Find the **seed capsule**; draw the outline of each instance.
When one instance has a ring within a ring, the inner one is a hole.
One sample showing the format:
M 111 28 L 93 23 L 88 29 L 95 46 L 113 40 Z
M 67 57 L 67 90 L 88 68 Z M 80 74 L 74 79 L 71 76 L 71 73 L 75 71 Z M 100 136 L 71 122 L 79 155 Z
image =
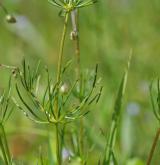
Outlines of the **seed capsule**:
M 6 18 L 5 18 L 8 23 L 16 23 L 16 18 L 14 16 L 10 15 L 6 15 Z
M 69 90 L 69 87 L 67 83 L 64 83 L 60 88 L 60 92 L 63 94 L 67 94 Z

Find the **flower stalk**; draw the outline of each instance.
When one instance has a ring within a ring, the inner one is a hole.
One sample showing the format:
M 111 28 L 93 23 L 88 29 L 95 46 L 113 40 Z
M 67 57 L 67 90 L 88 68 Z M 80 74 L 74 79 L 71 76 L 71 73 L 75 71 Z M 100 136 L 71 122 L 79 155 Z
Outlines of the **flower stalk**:
M 6 135 L 4 128 L 4 127 L 1 123 L 0 125 L 0 129 L 2 132 L 3 137 L 2 135 L 4 143 L 4 145 L 6 150 L 7 158 L 8 156 L 8 161 L 11 162 L 11 157 L 9 149 L 7 140 Z
M 68 11 L 67 13 L 66 11 L 64 25 L 62 35 L 62 36 L 60 44 L 59 58 L 58 63 L 57 78 L 57 93 L 59 93 L 59 87 L 61 78 L 62 62 L 63 58 L 64 46 L 65 39 L 66 37 L 67 27 L 69 15 Z M 58 122 L 56 124 L 56 150 L 57 164 L 60 165 L 62 164 L 62 160 L 61 147 L 61 142 L 60 138 L 59 127 L 60 127 Z M 58 121 L 59 117 L 58 96 L 57 94 L 55 102 L 55 110 L 56 120 Z
M 2 138 L 0 136 L 0 146 L 3 156 L 4 160 L 6 165 L 9 165 L 7 158 L 6 151 L 5 153 L 5 148 L 2 141 Z
M 59 86 L 61 75 L 62 63 L 64 48 L 64 44 L 66 36 L 67 28 L 68 21 L 69 15 L 69 14 L 67 11 L 65 15 L 65 20 L 63 29 L 62 36 L 60 44 L 60 48 L 59 55 L 58 64 L 57 79 L 57 83 Z

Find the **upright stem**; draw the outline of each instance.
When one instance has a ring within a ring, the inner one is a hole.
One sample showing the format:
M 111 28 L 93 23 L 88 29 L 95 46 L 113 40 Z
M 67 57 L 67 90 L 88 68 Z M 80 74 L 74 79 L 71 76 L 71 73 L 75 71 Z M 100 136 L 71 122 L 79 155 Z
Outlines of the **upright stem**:
M 113 149 L 116 136 L 117 125 L 116 121 L 112 121 L 111 128 L 108 141 L 106 145 L 105 151 L 106 155 L 106 163 L 109 164 L 110 164 L 112 153 L 112 151 Z
M 10 155 L 7 142 L 5 133 L 4 128 L 1 122 L 0 124 L 0 146 L 3 156 L 4 160 L 6 165 L 9 165 L 11 158 L 10 160 Z
M 5 151 L 5 148 L 3 144 L 1 136 L 0 137 L 0 146 L 3 156 L 4 160 L 6 165 L 9 165 Z
M 8 10 L 4 7 L 6 6 L 2 6 L 4 5 L 0 2 L 0 6 L 6 15 L 7 13 L 8 15 Z
M 9 162 L 11 162 L 11 158 L 9 149 L 7 140 L 6 135 L 4 128 L 5 127 L 1 124 L 0 123 L 0 128 L 2 132 L 3 137 L 4 141 L 3 139 L 4 143 L 4 144 L 6 152 L 8 159 Z
M 153 142 L 152 148 L 151 148 L 149 156 L 147 161 L 147 165 L 150 165 L 153 157 L 154 152 L 158 142 L 158 140 L 160 136 L 160 127 L 157 131 L 156 135 Z
M 78 21 L 79 15 L 78 9 L 76 9 L 72 11 L 71 14 L 72 29 L 75 36 L 74 35 L 75 47 L 76 63 L 77 64 L 76 71 L 77 77 L 79 80 L 80 76 L 80 51 L 79 36 L 79 25 Z
M 69 14 L 68 11 L 65 16 L 64 28 L 63 29 L 62 36 L 60 44 L 60 49 L 59 54 L 58 65 L 57 80 L 58 85 L 59 85 L 61 76 L 62 61 L 63 58 L 64 44 L 66 36 L 67 28 Z
M 65 20 L 63 29 L 62 36 L 60 44 L 60 48 L 59 55 L 58 63 L 57 78 L 57 92 L 55 100 L 55 114 L 57 122 L 56 125 L 56 153 L 57 161 L 57 165 L 61 165 L 62 163 L 61 147 L 61 142 L 60 138 L 58 118 L 59 118 L 59 105 L 58 100 L 59 86 L 61 78 L 62 61 L 63 58 L 64 44 L 66 36 L 67 28 L 69 13 L 67 12 L 65 16 Z
M 79 141 L 80 149 L 79 147 L 80 151 L 80 156 L 83 157 L 84 145 L 84 140 L 83 142 L 84 136 L 84 123 L 83 119 L 84 118 L 80 119 L 80 130 L 79 137 Z
M 56 153 L 57 161 L 57 165 L 61 165 L 62 163 L 62 159 L 61 156 L 62 158 L 61 151 L 61 143 L 59 135 L 59 125 L 57 122 L 56 127 Z
M 80 79 L 80 49 L 79 34 L 79 14 L 78 9 L 76 9 L 72 11 L 71 14 L 71 18 L 72 26 L 73 34 L 75 35 L 74 37 L 75 47 L 76 63 L 77 64 L 76 67 L 76 73 L 77 79 Z M 79 141 L 79 150 L 81 158 L 83 156 L 84 144 L 83 140 L 84 138 L 84 124 L 83 119 L 84 118 L 80 119 L 80 126 Z M 80 98 L 79 101 L 81 101 Z

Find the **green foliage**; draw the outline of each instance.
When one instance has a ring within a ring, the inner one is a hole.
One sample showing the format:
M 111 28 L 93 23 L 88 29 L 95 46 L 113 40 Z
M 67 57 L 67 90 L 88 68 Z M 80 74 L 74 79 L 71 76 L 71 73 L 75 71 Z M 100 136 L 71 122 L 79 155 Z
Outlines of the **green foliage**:
M 150 88 L 151 99 L 154 115 L 153 117 L 149 102 L 148 91 L 149 82 L 154 73 L 159 74 L 160 51 L 159 22 L 160 3 L 158 0 L 110 1 L 100 1 L 94 7 L 83 10 L 83 8 L 95 3 L 97 1 L 85 0 L 50 0 L 50 7 L 46 2 L 39 0 L 38 3 L 35 1 L 10 1 L 0 2 L 0 18 L 1 22 L 0 35 L 0 63 L 9 63 L 5 65 L 0 64 L 1 79 L 0 86 L 0 90 L 1 94 L 0 99 L 0 119 L 3 124 L 3 129 L 1 129 L 0 164 L 8 164 L 9 162 L 7 138 L 9 141 L 11 154 L 16 161 L 10 164 L 51 164 L 63 164 L 71 164 L 75 165 L 82 164 L 118 164 L 145 164 L 147 158 L 153 156 L 152 164 L 159 164 L 159 153 L 155 151 L 149 156 L 149 151 L 152 140 L 157 141 L 158 130 L 155 139 L 152 139 L 157 123 L 160 119 L 160 113 L 159 80 L 153 82 Z M 127 100 L 124 104 L 124 111 L 121 111 L 123 100 L 125 81 L 124 75 L 118 92 L 117 88 L 123 67 L 129 51 L 133 47 L 134 56 L 127 89 L 125 93 Z M 10 98 L 9 90 L 4 90 L 8 81 L 8 70 L 12 70 L 15 78 L 15 87 Z M 102 88 L 97 77 L 97 65 L 92 72 L 83 69 L 87 66 L 94 65 L 98 60 L 100 74 L 102 78 L 104 88 L 101 99 Z M 18 154 L 14 150 L 23 147 L 23 144 L 13 142 L 16 136 L 21 141 L 21 134 L 25 135 L 25 149 Z M 121 120 L 124 124 L 123 127 L 129 139 L 129 149 L 120 142 L 127 143 L 120 134 L 122 129 Z M 59 53 L 57 53 L 57 47 L 59 44 L 59 35 L 61 28 L 63 22 L 64 26 Z M 21 111 L 16 111 L 10 119 L 10 115 L 13 111 L 13 105 L 12 100 Z M 48 67 L 44 69 L 38 62 L 37 66 L 32 66 L 41 58 L 42 63 L 46 63 Z M 28 56 L 25 58 L 27 62 L 23 61 L 22 67 L 13 67 L 8 65 L 14 65 L 19 66 L 24 56 Z M 60 11 L 59 15 L 64 17 L 57 19 L 57 11 L 51 7 L 54 6 Z M 127 116 L 128 122 L 123 122 L 120 116 Z M 114 93 L 117 93 L 115 104 L 113 99 Z M 56 63 L 60 63 L 59 68 L 55 69 Z M 38 151 L 39 145 L 42 146 L 40 154 Z M 114 111 L 109 111 L 114 103 Z M 42 129 L 43 134 L 36 133 Z M 22 113 L 30 120 L 26 120 Z M 125 125 L 132 122 L 131 126 Z M 67 151 L 66 156 L 62 151 Z M 112 114 L 112 122 L 109 121 Z M 106 143 L 106 152 L 104 152 L 105 145 Z M 153 120 L 155 115 L 157 120 Z M 136 134 L 136 138 L 131 136 Z M 15 24 L 7 24 L 6 22 Z M 95 106 L 98 101 L 100 103 Z M 158 142 L 156 147 L 158 150 Z
M 41 75 L 38 73 L 39 63 L 35 69 L 30 69 L 30 66 L 26 66 L 26 62 L 24 60 L 22 70 L 17 68 L 16 75 L 16 90 L 19 97 L 24 106 L 24 108 L 21 107 L 15 99 L 14 100 L 19 109 L 23 111 L 26 116 L 37 123 L 46 123 L 44 124 L 51 123 L 55 124 L 58 123 L 67 123 L 82 117 L 86 115 L 88 112 L 87 108 L 91 103 L 95 101 L 97 103 L 100 97 L 102 91 L 102 87 L 98 93 L 94 94 L 94 92 L 97 87 L 97 74 L 98 64 L 96 67 L 93 77 L 87 78 L 84 82 L 84 77 L 79 80 L 75 80 L 71 85 L 68 91 L 64 94 L 58 89 L 63 85 L 62 80 L 59 86 L 51 80 L 48 69 L 46 67 L 47 81 L 47 85 L 43 92 L 40 88 L 40 79 Z M 55 106 L 56 97 L 58 97 L 59 111 L 58 118 L 56 118 L 55 110 L 54 104 Z M 70 98 L 75 101 L 76 97 L 81 98 L 81 101 L 78 103 L 73 102 L 73 103 L 70 102 Z M 33 70 L 36 72 L 31 73 L 31 70 Z M 43 93 L 42 96 L 41 97 L 39 93 Z M 87 86 L 85 84 L 91 82 Z M 23 94 L 26 94 L 24 99 Z M 62 71 L 64 72 L 65 67 Z
M 0 97 L 0 147 L 3 155 L 4 161 L 6 165 L 10 165 L 12 162 L 10 153 L 9 149 L 6 135 L 4 127 L 5 122 L 8 120 L 13 111 L 13 109 L 14 107 L 10 97 L 11 93 L 11 77 L 9 81 L 8 89 L 5 93 L 4 91 L 3 93 Z
M 4 92 L 3 93 L 0 97 L 0 124 L 4 124 L 9 118 L 11 114 L 13 111 L 14 106 L 13 105 L 10 95 L 11 95 L 11 80 L 10 78 L 8 90 Z
M 107 164 L 111 164 L 112 161 L 113 163 L 113 164 L 117 165 L 118 163 L 118 162 L 115 157 L 114 151 L 114 147 L 116 139 L 116 134 L 119 123 L 120 114 L 122 103 L 123 98 L 125 91 L 127 80 L 128 74 L 128 70 L 130 65 L 130 61 L 131 55 L 128 62 L 128 65 L 123 77 L 121 81 L 121 82 L 116 99 L 114 106 L 114 111 L 112 116 L 112 120 L 111 127 L 108 137 L 108 139 L 107 141 L 105 150 L 104 155 L 103 165 Z
M 97 2 L 97 0 L 49 0 L 49 1 L 52 5 L 57 7 L 61 9 L 62 11 L 67 12 L 71 12 L 73 10 L 84 7 L 91 5 Z

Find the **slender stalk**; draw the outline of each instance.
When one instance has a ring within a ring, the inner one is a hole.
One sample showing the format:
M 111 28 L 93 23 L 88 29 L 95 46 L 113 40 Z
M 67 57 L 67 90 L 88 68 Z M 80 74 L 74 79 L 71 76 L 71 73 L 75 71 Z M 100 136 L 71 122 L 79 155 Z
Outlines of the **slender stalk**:
M 61 143 L 59 135 L 59 125 L 57 122 L 56 127 L 56 153 L 57 161 L 57 165 L 61 165 L 62 163 L 62 159 L 61 156 L 62 158 L 61 151 Z
M 4 141 L 4 144 L 6 152 L 8 159 L 9 162 L 11 162 L 11 157 L 9 149 L 7 140 L 6 135 L 4 128 L 5 127 L 1 124 L 0 123 L 0 128 L 2 132 Z
M 147 165 L 150 165 L 154 154 L 154 152 L 156 148 L 158 141 L 158 140 L 160 137 L 160 127 L 157 131 L 156 135 L 153 142 L 152 148 L 151 148 L 149 156 L 147 161 Z
M 83 156 L 84 146 L 84 140 L 83 142 L 84 136 L 83 137 L 84 133 L 84 123 L 83 119 L 80 119 L 80 128 L 79 139 L 79 143 L 80 147 L 79 145 L 80 154 L 81 158 Z
M 72 37 L 74 37 L 75 47 L 76 63 L 76 75 L 77 79 L 80 79 L 80 48 L 79 33 L 79 14 L 78 9 L 76 9 L 72 11 L 71 14 L 71 18 L 72 26 L 73 34 L 76 35 Z M 83 119 L 84 118 L 80 119 L 80 125 L 79 140 L 79 152 L 81 157 L 83 156 L 84 146 L 84 141 L 83 143 L 84 135 L 84 123 Z M 79 101 L 81 101 L 80 98 Z
M 113 121 L 111 127 L 111 129 L 109 137 L 108 142 L 106 146 L 106 150 L 105 148 L 107 154 L 106 157 L 107 158 L 106 161 L 107 164 L 110 164 L 112 154 L 112 150 L 114 146 L 114 142 L 116 135 L 117 125 L 115 121 Z
M 4 160 L 6 165 L 9 165 L 6 154 L 4 144 L 3 146 L 3 142 L 0 134 L 0 146 L 3 156 Z
M 66 36 L 67 28 L 69 13 L 67 12 L 65 16 L 65 20 L 63 29 L 62 36 L 60 44 L 60 48 L 59 55 L 58 63 L 57 78 L 57 94 L 55 100 L 56 98 L 55 103 L 55 114 L 57 122 L 56 127 L 56 153 L 57 161 L 57 165 L 61 165 L 62 163 L 61 147 L 61 144 L 59 130 L 59 125 L 58 121 L 59 115 L 58 97 L 59 90 L 59 86 L 61 78 L 62 61 L 63 58 L 64 44 Z
M 59 55 L 58 64 L 57 79 L 57 83 L 59 86 L 61 75 L 62 61 L 63 58 L 64 44 L 66 36 L 67 28 L 69 14 L 68 11 L 65 16 L 64 28 L 63 29 L 62 36 L 60 44 L 60 48 Z
M 0 6 L 6 15 L 7 13 L 8 15 L 8 12 L 6 8 L 5 8 L 1 2 L 0 1 Z
M 79 80 L 80 76 L 80 50 L 79 35 L 79 21 L 78 23 L 79 18 L 79 14 L 78 9 L 76 9 L 71 12 L 71 16 L 72 28 L 74 37 L 75 47 L 76 63 L 77 64 L 76 67 L 77 67 L 76 70 L 77 77 Z

